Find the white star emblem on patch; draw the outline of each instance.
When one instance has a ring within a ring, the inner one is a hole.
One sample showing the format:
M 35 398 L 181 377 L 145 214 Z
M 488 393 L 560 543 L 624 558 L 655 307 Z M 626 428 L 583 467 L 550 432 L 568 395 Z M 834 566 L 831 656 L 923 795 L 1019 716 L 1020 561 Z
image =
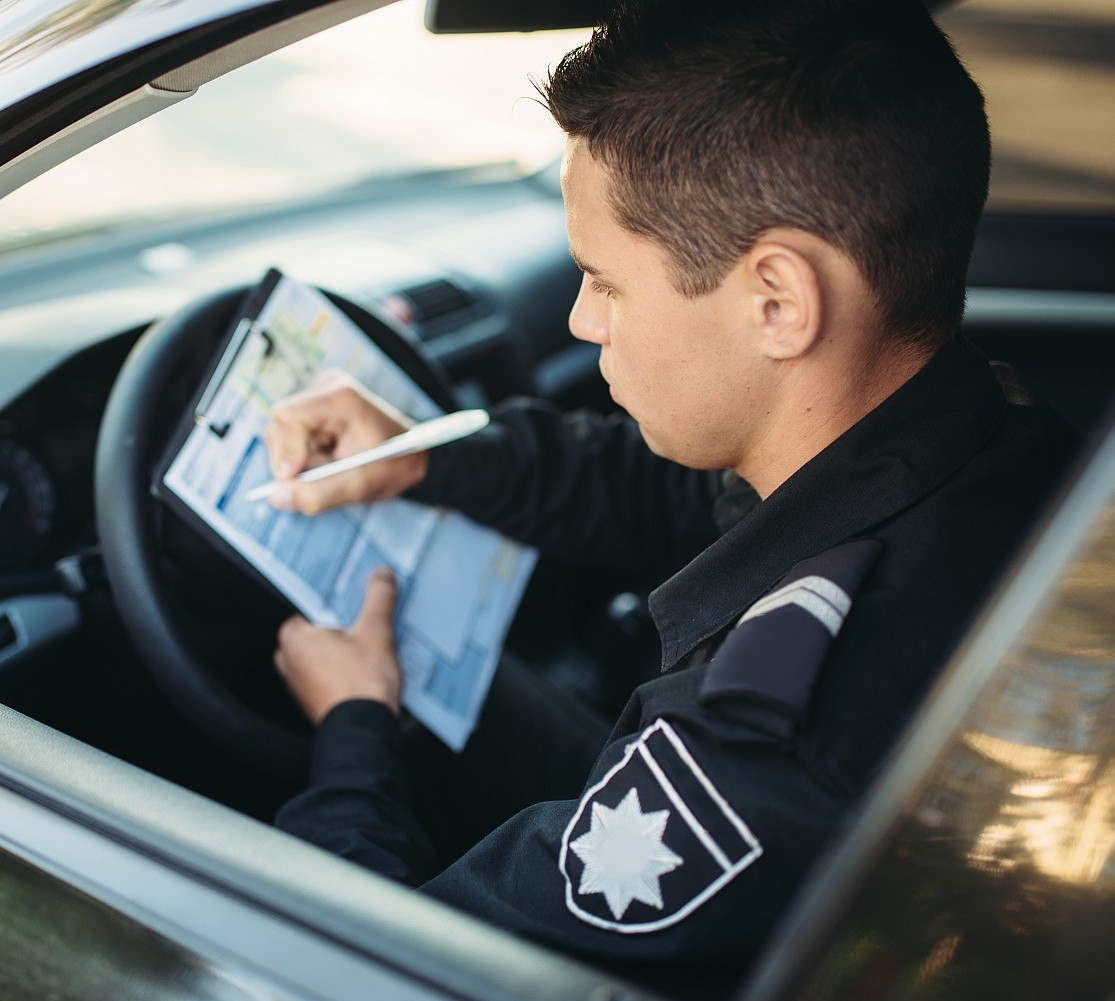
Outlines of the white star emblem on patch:
M 602 893 L 615 919 L 619 921 L 634 899 L 660 910 L 664 904 L 658 878 L 683 864 L 683 859 L 663 844 L 663 836 L 670 814 L 668 809 L 643 813 L 636 788 L 631 788 L 617 807 L 611 808 L 592 802 L 590 830 L 569 844 L 585 866 L 578 889 L 579 894 Z

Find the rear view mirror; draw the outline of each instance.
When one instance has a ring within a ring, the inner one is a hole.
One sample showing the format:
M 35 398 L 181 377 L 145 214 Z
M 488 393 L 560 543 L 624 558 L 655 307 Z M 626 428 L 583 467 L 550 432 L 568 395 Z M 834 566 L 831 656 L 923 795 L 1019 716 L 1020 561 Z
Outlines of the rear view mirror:
M 427 29 L 434 33 L 463 33 L 529 31 L 585 27 L 597 24 L 612 5 L 613 0 L 427 0 L 425 22 Z

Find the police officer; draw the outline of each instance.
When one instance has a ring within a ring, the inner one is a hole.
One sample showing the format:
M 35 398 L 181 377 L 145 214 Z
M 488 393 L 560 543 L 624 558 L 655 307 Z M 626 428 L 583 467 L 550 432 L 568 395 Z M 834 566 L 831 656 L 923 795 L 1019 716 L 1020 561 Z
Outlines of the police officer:
M 600 346 L 600 370 L 629 421 L 562 415 L 536 403 L 505 404 L 487 431 L 456 444 L 306 485 L 290 478 L 308 465 L 364 449 L 401 429 L 350 382 L 335 379 L 275 407 L 268 440 L 274 470 L 286 483 L 273 502 L 310 513 L 343 503 L 403 495 L 450 505 L 563 559 L 661 574 L 650 607 L 662 641 L 662 675 L 637 689 L 612 728 L 554 721 L 575 713 L 520 680 L 496 690 L 478 735 L 499 783 L 520 754 L 540 776 L 520 810 L 442 870 L 430 845 L 399 721 L 401 683 L 390 626 L 395 586 L 387 572 L 372 576 L 363 612 L 350 630 L 322 630 L 294 617 L 279 631 L 276 666 L 317 729 L 310 787 L 281 811 L 279 825 L 502 926 L 657 982 L 688 967 L 731 978 L 754 956 L 792 892 L 872 775 L 968 622 L 1057 474 L 1066 440 L 1037 410 L 1008 401 L 983 357 L 956 333 L 963 310 L 966 267 L 988 183 L 989 142 L 981 95 L 918 0 L 648 0 L 620 6 L 586 45 L 565 57 L 543 89 L 549 107 L 569 138 L 561 176 L 572 256 L 585 275 L 569 319 L 573 336 Z

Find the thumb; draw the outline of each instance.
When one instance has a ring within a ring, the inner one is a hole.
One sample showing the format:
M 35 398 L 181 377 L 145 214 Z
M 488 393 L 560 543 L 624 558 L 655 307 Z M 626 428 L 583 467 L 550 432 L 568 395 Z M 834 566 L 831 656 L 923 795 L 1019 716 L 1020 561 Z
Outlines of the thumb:
M 380 566 L 370 575 L 366 588 L 364 603 L 350 631 L 356 637 L 371 641 L 385 642 L 393 648 L 393 616 L 397 594 L 397 586 L 395 576 L 387 566 Z

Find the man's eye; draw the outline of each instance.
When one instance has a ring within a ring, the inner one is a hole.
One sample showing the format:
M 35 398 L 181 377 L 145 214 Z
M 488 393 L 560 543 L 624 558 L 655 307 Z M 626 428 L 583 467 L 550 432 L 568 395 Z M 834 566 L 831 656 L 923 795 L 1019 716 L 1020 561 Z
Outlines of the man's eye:
M 613 290 L 609 287 L 604 285 L 599 282 L 594 280 L 591 284 L 591 288 L 593 292 L 603 294 L 611 297 Z

